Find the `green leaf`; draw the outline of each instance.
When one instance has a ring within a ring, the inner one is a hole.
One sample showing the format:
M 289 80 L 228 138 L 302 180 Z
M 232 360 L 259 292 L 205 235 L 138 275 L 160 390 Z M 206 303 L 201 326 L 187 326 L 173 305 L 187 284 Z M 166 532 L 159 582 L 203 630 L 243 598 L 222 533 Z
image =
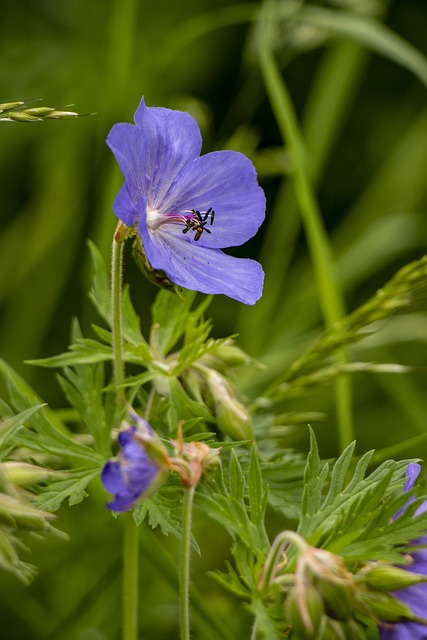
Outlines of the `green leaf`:
M 112 426 L 106 418 L 104 407 L 105 402 L 104 385 L 104 368 L 102 364 L 91 365 L 85 364 L 77 366 L 73 369 L 67 367 L 64 371 L 64 376 L 58 376 L 59 383 L 71 405 L 77 410 L 88 430 L 93 436 L 96 450 L 106 459 L 111 455 L 110 434 Z
M 213 578 L 225 589 L 238 596 L 239 597 L 247 599 L 251 597 L 251 593 L 245 584 L 243 584 L 239 575 L 230 564 L 228 561 L 226 561 L 227 573 L 217 571 L 207 573 Z
M 88 245 L 90 250 L 93 268 L 93 279 L 92 288 L 89 293 L 89 297 L 93 303 L 99 314 L 106 322 L 109 327 L 110 325 L 111 315 L 110 288 L 108 272 L 104 261 L 101 254 L 94 243 L 88 240 Z
M 248 484 L 248 492 L 250 509 L 251 519 L 254 524 L 259 525 L 263 520 L 264 515 L 263 506 L 263 485 L 261 472 L 255 447 L 253 446 L 252 448 L 249 467 Z
M 15 432 L 14 441 L 16 445 L 28 447 L 34 451 L 50 453 L 68 459 L 80 460 L 97 464 L 101 460 L 93 449 L 77 441 L 69 435 L 65 425 L 59 421 L 54 412 L 50 411 L 48 407 L 44 407 L 32 414 L 27 420 L 29 427 Z M 27 411 L 42 404 L 39 397 L 31 388 L 4 360 L 0 359 L 0 376 L 3 376 L 10 398 L 11 403 L 18 412 Z
M 181 501 L 170 499 L 163 492 L 159 492 L 151 497 L 146 499 L 139 505 L 134 510 L 133 514 L 136 524 L 139 525 L 147 518 L 150 526 L 154 529 L 159 527 L 163 535 L 167 536 L 172 535 L 180 540 L 182 534 L 181 513 Z M 191 544 L 195 551 L 200 555 L 200 549 L 194 537 L 192 536 Z
M 80 340 L 79 342 L 69 347 L 70 350 L 61 354 L 42 359 L 27 360 L 26 364 L 34 365 L 49 368 L 61 368 L 74 365 L 83 364 L 91 364 L 109 361 L 113 359 L 111 347 L 98 342 L 94 340 Z
M 355 442 L 354 442 L 347 446 L 334 465 L 332 470 L 329 491 L 323 504 L 323 508 L 329 505 L 343 489 L 348 471 L 351 463 L 353 454 L 355 447 Z
M 406 68 L 416 75 L 424 85 L 427 85 L 427 60 L 423 54 L 410 44 L 383 24 L 367 16 L 345 11 L 335 11 L 320 7 L 305 5 L 298 17 L 309 24 L 326 29 L 335 35 L 346 38 L 363 45 Z
M 87 467 L 64 472 L 67 477 L 63 479 L 55 479 L 49 482 L 47 486 L 39 489 L 39 494 L 34 501 L 38 507 L 51 512 L 56 512 L 67 498 L 70 506 L 80 503 L 88 494 L 86 490 L 87 486 L 92 479 L 100 474 L 102 466 L 100 465 L 95 467 Z
M 166 378 L 169 389 L 169 399 L 170 407 L 174 409 L 174 416 L 171 427 L 176 427 L 177 422 L 182 419 L 187 419 L 197 417 L 211 423 L 214 422 L 214 417 L 205 405 L 192 399 L 186 392 L 179 381 L 179 380 L 172 376 Z
M 240 502 L 244 501 L 243 500 L 244 494 L 244 478 L 241 466 L 234 450 L 232 450 L 231 455 L 229 467 L 229 478 L 230 492 L 233 497 Z
M 321 468 L 314 437 L 312 433 L 312 444 L 305 475 L 307 482 L 304 492 L 307 507 L 303 512 L 297 531 L 306 538 L 309 544 L 322 547 L 339 554 L 349 563 L 373 560 L 395 563 L 402 562 L 402 554 L 410 541 L 424 534 L 427 526 L 427 514 L 413 518 L 416 509 L 425 502 L 425 499 L 414 500 L 397 519 L 393 517 L 399 510 L 408 503 L 409 495 L 403 492 L 403 485 L 408 461 L 399 461 L 387 460 L 366 477 L 366 471 L 373 457 L 373 451 L 368 452 L 357 462 L 351 480 L 346 485 L 346 480 L 351 464 L 354 445 L 350 445 L 335 463 L 329 476 L 322 478 L 322 485 L 329 480 L 329 493 L 322 499 L 323 492 L 315 490 L 314 478 L 322 476 Z
M 302 515 L 311 515 L 318 512 L 322 499 L 322 494 L 325 482 L 329 469 L 327 464 L 321 464 L 316 439 L 313 431 L 310 427 L 310 450 L 307 458 L 307 462 L 304 474 L 304 489 L 302 499 Z
M 158 325 L 154 331 L 156 351 L 162 356 L 166 355 L 173 347 L 183 334 L 185 330 L 186 325 L 189 320 L 189 312 L 196 295 L 194 291 L 182 290 L 182 298 L 166 290 L 161 290 L 157 295 L 152 308 L 152 313 L 153 325 Z
M 148 352 L 148 346 L 141 332 L 140 323 L 140 319 L 132 304 L 130 296 L 129 287 L 125 285 L 123 293 L 122 307 L 123 319 L 123 336 L 125 340 L 134 346 L 144 348 L 145 352 Z
M 23 411 L 17 415 L 7 418 L 0 423 L 0 447 L 7 443 L 24 424 L 35 412 L 39 411 L 42 407 L 47 406 L 44 404 L 40 404 Z
M 277 623 L 274 623 L 273 616 L 269 614 L 269 609 L 267 605 L 259 599 L 252 601 L 250 607 L 256 617 L 257 625 L 257 631 L 259 631 L 259 635 L 270 640 L 280 640 L 283 636 L 277 627 Z

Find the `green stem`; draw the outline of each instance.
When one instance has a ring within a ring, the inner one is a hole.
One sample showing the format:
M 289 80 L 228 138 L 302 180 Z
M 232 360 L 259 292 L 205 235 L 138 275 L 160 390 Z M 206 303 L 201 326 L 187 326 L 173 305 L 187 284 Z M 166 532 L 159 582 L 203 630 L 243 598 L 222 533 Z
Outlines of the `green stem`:
M 252 628 L 250 639 L 251 640 L 256 640 L 257 634 L 257 630 L 258 626 L 257 622 L 257 618 L 255 618 Z
M 138 640 L 138 586 L 139 564 L 139 532 L 131 512 L 125 515 L 123 549 L 123 587 L 122 591 L 123 603 L 123 640 Z
M 126 398 L 123 384 L 125 379 L 122 331 L 122 271 L 124 238 L 114 236 L 112 251 L 111 286 L 112 341 L 114 374 L 116 397 L 116 420 L 119 425 L 125 409 Z M 131 513 L 125 515 L 123 549 L 123 586 L 122 590 L 123 600 L 122 610 L 123 620 L 123 640 L 138 640 L 138 580 L 139 558 L 139 533 L 135 522 Z
M 194 486 L 184 490 L 183 506 L 181 551 L 180 564 L 180 587 L 179 591 L 180 609 L 180 636 L 181 640 L 190 640 L 189 594 L 190 578 L 190 564 L 191 542 L 192 516 L 192 511 L 195 488 Z
M 119 418 L 123 410 L 125 402 L 125 397 L 123 384 L 125 376 L 124 369 L 123 344 L 122 335 L 122 268 L 124 241 L 114 238 L 112 250 L 111 287 L 112 327 L 112 337 L 113 359 L 114 374 L 116 394 L 117 417 Z
M 332 251 L 323 223 L 320 211 L 309 179 L 305 147 L 291 99 L 276 62 L 268 47 L 268 41 L 260 47 L 261 69 L 269 98 L 284 141 L 287 145 L 293 162 L 293 180 L 295 192 L 306 234 L 316 279 L 321 310 L 327 328 L 332 326 L 343 317 L 345 311 L 343 298 L 337 280 Z M 351 408 L 351 391 L 349 379 L 342 377 L 337 380 L 336 390 L 339 438 L 341 449 L 353 440 L 353 428 Z M 336 355 L 339 361 L 346 361 L 346 353 L 342 350 Z

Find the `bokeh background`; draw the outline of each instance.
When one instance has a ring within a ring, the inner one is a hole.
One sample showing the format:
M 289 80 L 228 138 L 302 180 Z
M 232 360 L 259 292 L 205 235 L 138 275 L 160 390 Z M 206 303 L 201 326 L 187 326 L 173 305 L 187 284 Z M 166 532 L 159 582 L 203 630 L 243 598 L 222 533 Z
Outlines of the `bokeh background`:
M 216 337 L 239 333 L 240 346 L 268 367 L 253 378 L 242 377 L 242 391 L 254 397 L 272 377 L 279 374 L 323 328 L 310 258 L 290 182 L 291 165 L 269 103 L 258 64 L 256 17 L 260 4 L 225 0 L 72 0 L 66 2 L 24 0 L 2 6 L 0 26 L 0 102 L 43 98 L 43 104 L 60 108 L 70 104 L 87 118 L 36 123 L 0 123 L 0 354 L 55 408 L 64 403 L 53 373 L 24 364 L 24 360 L 56 354 L 67 349 L 71 317 L 78 316 L 87 335 L 96 316 L 86 295 L 90 285 L 88 237 L 96 243 L 107 261 L 116 220 L 111 207 L 122 178 L 104 141 L 113 123 L 131 120 L 142 94 L 150 106 L 160 105 L 189 111 L 197 118 L 204 137 L 204 152 L 226 148 L 246 152 L 255 164 L 268 199 L 267 219 L 260 234 L 233 255 L 259 258 L 267 274 L 264 297 L 253 309 L 218 295 L 210 307 Z M 324 219 L 337 260 L 337 272 L 350 311 L 366 300 L 404 264 L 423 255 L 427 245 L 427 87 L 408 69 L 353 42 L 332 36 L 319 27 L 290 19 L 280 24 L 275 49 L 306 137 L 310 165 Z M 56 525 L 70 534 L 70 541 L 34 542 L 33 561 L 41 566 L 39 579 L 27 590 L 10 576 L 0 574 L 0 618 L 8 640 L 113 640 L 119 637 L 121 525 L 102 506 L 101 488 L 94 487 L 94 496 L 72 510 L 62 509 Z M 354 349 L 354 359 L 407 364 L 414 369 L 404 375 L 356 374 L 353 379 L 355 424 L 359 452 L 394 445 L 427 432 L 426 355 L 426 295 L 419 295 L 410 309 L 392 319 Z M 250 632 L 249 616 L 205 574 L 222 562 L 229 541 L 225 533 L 199 518 L 195 529 L 203 557 L 195 559 L 193 576 L 205 600 L 222 619 L 229 619 L 231 637 Z M 171 555 L 170 577 L 164 578 L 168 568 L 158 566 L 152 547 L 141 576 L 144 638 L 177 638 L 176 586 L 173 581 L 177 542 L 167 541 Z M 427 5 L 425 0 L 342 0 L 319 2 L 310 3 L 338 11 L 354 10 L 379 19 L 427 56 Z M 335 456 L 337 449 L 333 392 L 324 386 L 286 406 L 286 411 L 317 412 L 320 419 L 312 421 L 324 456 Z M 156 292 L 140 275 L 128 255 L 125 273 L 146 332 L 150 324 L 149 308 Z M 307 443 L 306 426 L 288 428 L 282 445 L 304 451 Z M 427 447 L 422 441 L 401 455 L 426 457 Z M 301 3 L 282 0 L 284 9 Z M 199 628 L 194 637 L 205 638 Z

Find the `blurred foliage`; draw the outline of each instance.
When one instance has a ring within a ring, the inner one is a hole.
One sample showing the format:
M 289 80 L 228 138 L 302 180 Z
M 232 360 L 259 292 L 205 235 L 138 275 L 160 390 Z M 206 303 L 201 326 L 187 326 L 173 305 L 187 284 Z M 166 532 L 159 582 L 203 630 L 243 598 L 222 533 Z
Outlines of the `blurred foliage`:
M 114 122 L 130 121 L 142 94 L 148 104 L 188 110 L 198 119 L 204 138 L 204 152 L 223 147 L 243 151 L 253 159 L 268 199 L 267 220 L 260 235 L 234 254 L 258 257 L 266 270 L 265 295 L 253 309 L 218 296 L 211 305 L 214 337 L 240 333 L 240 345 L 266 367 L 255 376 L 239 375 L 241 391 L 255 397 L 264 393 L 267 385 L 283 376 L 306 350 L 321 345 L 322 319 L 312 266 L 290 178 L 293 168 L 264 88 L 259 66 L 257 18 L 261 3 L 202 0 L 142 2 L 131 0 L 53 2 L 26 0 L 18 5 L 4 5 L 0 27 L 3 55 L 0 73 L 1 102 L 44 98 L 32 106 L 49 105 L 99 115 L 78 120 L 0 124 L 0 181 L 2 194 L 0 248 L 0 353 L 52 406 L 61 408 L 61 392 L 50 371 L 28 366 L 23 361 L 62 353 L 68 345 L 70 318 L 77 315 L 87 336 L 95 316 L 87 297 L 89 269 L 88 237 L 95 241 L 107 261 L 115 220 L 110 207 L 122 179 L 104 140 Z M 367 300 L 406 263 L 421 258 L 427 246 L 427 127 L 425 62 L 412 46 L 426 56 L 427 7 L 424 0 L 346 0 L 307 2 L 284 0 L 276 4 L 275 26 L 270 43 L 288 85 L 302 128 L 308 153 L 308 167 L 336 258 L 336 271 L 349 313 Z M 87 500 L 72 512 L 60 510 L 55 526 L 69 533 L 72 540 L 33 548 L 41 575 L 27 591 L 0 573 L 1 601 L 0 612 L 10 640 L 26 637 L 54 640 L 114 640 L 118 634 L 117 607 L 120 585 L 120 522 L 114 523 L 97 500 Z M 404 311 L 377 320 L 378 324 L 351 346 L 352 360 L 374 365 L 353 374 L 355 425 L 359 452 L 415 438 L 406 454 L 426 457 L 426 448 L 416 437 L 426 432 L 425 362 L 426 358 L 426 292 L 421 287 Z M 307 421 L 315 428 L 323 456 L 337 454 L 334 396 L 329 385 L 315 385 L 296 398 L 286 397 L 270 427 L 281 446 L 307 449 Z M 146 562 L 142 583 L 146 637 L 169 638 L 175 633 L 176 613 L 173 569 L 162 563 L 153 539 L 141 533 Z M 196 584 L 221 619 L 231 619 L 230 633 L 235 636 L 250 628 L 246 613 L 204 573 L 222 561 L 229 539 L 199 516 L 194 532 L 203 552 L 192 568 Z M 142 317 L 143 333 L 147 335 L 150 319 L 147 310 L 156 292 L 140 278 L 129 254 L 126 269 L 133 300 Z M 394 362 L 406 366 L 405 373 L 389 373 Z M 389 370 L 376 367 L 377 363 L 390 364 Z M 175 541 L 167 544 L 176 553 Z

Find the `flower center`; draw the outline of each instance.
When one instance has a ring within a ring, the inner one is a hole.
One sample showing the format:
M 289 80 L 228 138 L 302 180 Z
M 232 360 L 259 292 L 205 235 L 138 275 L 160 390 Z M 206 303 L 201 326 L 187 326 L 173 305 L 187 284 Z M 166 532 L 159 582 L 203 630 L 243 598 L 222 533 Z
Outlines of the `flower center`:
M 186 217 L 185 224 L 185 228 L 181 231 L 185 234 L 191 230 L 195 231 L 194 241 L 198 241 L 204 231 L 211 234 L 211 232 L 206 226 L 209 220 L 211 226 L 213 224 L 215 215 L 215 211 L 210 207 L 206 212 L 201 212 L 197 210 L 191 210 L 191 216 Z
M 163 224 L 170 223 L 179 223 L 184 225 L 182 233 L 186 234 L 190 231 L 195 231 L 194 241 L 198 241 L 204 231 L 211 235 L 211 230 L 207 228 L 207 223 L 212 226 L 215 216 L 215 212 L 211 207 L 205 211 L 200 211 L 194 209 L 177 213 L 162 213 L 155 210 L 147 210 L 147 222 L 148 228 L 152 233 Z

